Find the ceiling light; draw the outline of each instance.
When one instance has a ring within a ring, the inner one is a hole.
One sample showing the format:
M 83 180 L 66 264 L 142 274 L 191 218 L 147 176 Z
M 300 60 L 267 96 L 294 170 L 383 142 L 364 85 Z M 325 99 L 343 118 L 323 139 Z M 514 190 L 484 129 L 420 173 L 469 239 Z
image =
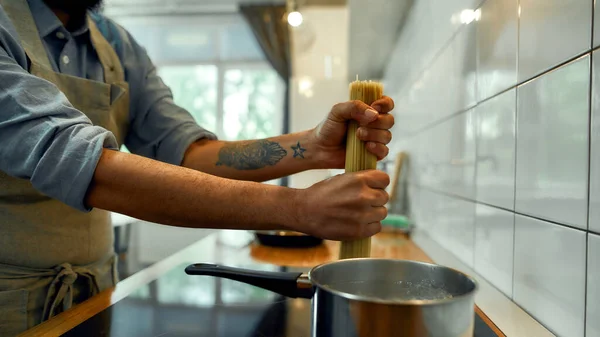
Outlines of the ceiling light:
M 301 13 L 297 11 L 293 11 L 288 14 L 288 23 L 293 27 L 297 27 L 301 25 L 303 21 L 303 18 Z
M 479 9 L 475 10 L 468 9 L 464 10 L 460 13 L 460 22 L 464 24 L 468 24 L 474 21 L 479 21 L 481 17 L 481 10 Z

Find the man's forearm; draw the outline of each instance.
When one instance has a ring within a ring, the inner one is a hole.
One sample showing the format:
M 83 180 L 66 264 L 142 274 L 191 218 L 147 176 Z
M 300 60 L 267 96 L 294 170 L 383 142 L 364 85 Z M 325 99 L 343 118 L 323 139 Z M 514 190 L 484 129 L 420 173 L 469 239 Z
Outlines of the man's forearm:
M 316 156 L 317 152 L 311 142 L 310 131 L 285 135 L 268 139 L 232 142 L 220 141 L 203 141 L 192 144 L 186 153 L 182 166 L 222 177 L 241 180 L 264 181 L 278 178 L 311 169 L 322 168 L 322 164 Z
M 108 150 L 104 150 L 96 169 L 94 177 L 87 194 L 86 205 L 120 213 L 148 221 L 175 226 L 190 227 L 240 229 L 289 229 L 293 222 L 295 190 L 276 186 L 224 179 L 181 167 L 166 164 L 135 155 Z

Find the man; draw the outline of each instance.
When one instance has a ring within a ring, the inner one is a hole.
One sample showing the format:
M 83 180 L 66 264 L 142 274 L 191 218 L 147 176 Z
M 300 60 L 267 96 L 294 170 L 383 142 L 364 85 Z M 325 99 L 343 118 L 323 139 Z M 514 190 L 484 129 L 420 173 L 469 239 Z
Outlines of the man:
M 223 142 L 196 124 L 188 113 L 174 104 L 169 90 L 163 83 L 145 52 L 124 29 L 91 10 L 100 0 L 0 0 L 0 164 L 0 336 L 10 336 L 33 326 L 117 283 L 109 210 L 145 220 L 174 226 L 240 229 L 290 229 L 334 240 L 362 238 L 377 233 L 386 214 L 388 176 L 384 172 L 372 171 L 341 175 L 302 190 L 256 183 L 311 169 L 344 167 L 346 124 L 351 118 L 360 122 L 359 138 L 368 142 L 368 149 L 380 159 L 386 156 L 391 135 L 393 101 L 386 97 L 369 107 L 359 101 L 336 104 L 321 124 L 312 130 L 268 139 L 242 142 Z M 135 154 L 117 152 L 123 143 Z

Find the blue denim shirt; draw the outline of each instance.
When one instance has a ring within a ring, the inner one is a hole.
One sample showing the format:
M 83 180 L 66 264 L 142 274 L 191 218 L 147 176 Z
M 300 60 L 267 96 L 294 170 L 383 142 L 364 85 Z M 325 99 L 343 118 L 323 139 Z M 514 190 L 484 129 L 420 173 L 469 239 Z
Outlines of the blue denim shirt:
M 103 148 L 117 148 L 117 143 L 112 133 L 100 127 L 91 125 L 88 119 L 71 105 L 63 94 L 52 84 L 28 73 L 29 63 L 13 24 L 0 5 L 0 170 L 12 176 L 30 180 L 35 188 L 45 194 L 83 211 L 89 210 L 84 204 L 84 198 Z M 162 82 L 144 48 L 139 45 L 127 31 L 109 19 L 97 13 L 90 13 L 98 28 L 115 50 L 123 66 L 126 79 L 130 86 L 130 130 L 124 144 L 133 153 L 179 166 L 187 148 L 192 142 L 204 138 L 216 139 L 214 135 L 200 127 L 188 112 L 174 104 L 171 90 Z M 56 72 L 103 82 L 103 70 L 90 39 L 87 24 L 72 32 L 67 31 L 60 21 L 42 0 L 29 0 L 29 4 L 40 35 L 53 67 Z

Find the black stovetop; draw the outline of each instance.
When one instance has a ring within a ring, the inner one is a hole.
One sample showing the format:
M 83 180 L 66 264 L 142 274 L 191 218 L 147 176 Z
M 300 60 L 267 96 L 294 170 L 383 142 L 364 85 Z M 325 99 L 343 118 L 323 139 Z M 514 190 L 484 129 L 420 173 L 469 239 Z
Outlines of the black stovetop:
M 185 264 L 174 269 L 76 327 L 62 336 L 111 337 L 197 337 L 203 336 L 218 337 L 310 337 L 310 300 L 285 298 L 268 291 L 244 284 L 220 278 L 187 276 L 184 272 Z M 475 329 L 475 337 L 493 337 L 497 336 L 476 314 Z M 265 264 L 254 264 L 250 266 L 239 266 L 280 272 L 283 268 Z

